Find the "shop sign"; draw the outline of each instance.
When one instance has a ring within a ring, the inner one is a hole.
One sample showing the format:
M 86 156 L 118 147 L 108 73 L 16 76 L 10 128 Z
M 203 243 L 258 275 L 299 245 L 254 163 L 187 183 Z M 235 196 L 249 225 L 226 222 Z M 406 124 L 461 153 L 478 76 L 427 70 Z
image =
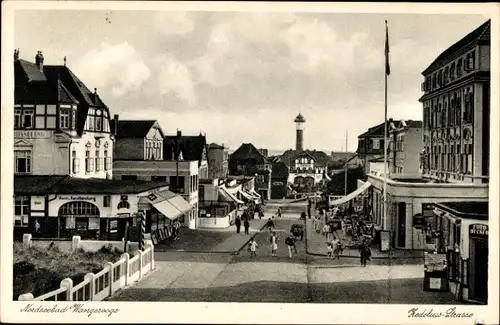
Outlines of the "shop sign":
M 34 139 L 51 138 L 51 131 L 32 130 L 34 131 L 14 131 L 14 138 L 30 139 Z
M 58 196 L 59 201 L 60 200 L 73 201 L 90 201 L 95 202 L 97 201 L 95 196 Z
M 433 204 L 422 204 L 422 213 L 424 217 L 432 217 L 434 216 L 433 209 L 434 211 L 434 207 Z
M 425 227 L 425 219 L 423 215 L 419 213 L 420 214 L 415 214 L 413 217 L 413 227 L 419 229 L 421 229 Z
M 473 224 L 469 226 L 469 233 L 471 236 L 482 237 L 487 237 L 488 235 L 488 225 L 480 224 Z

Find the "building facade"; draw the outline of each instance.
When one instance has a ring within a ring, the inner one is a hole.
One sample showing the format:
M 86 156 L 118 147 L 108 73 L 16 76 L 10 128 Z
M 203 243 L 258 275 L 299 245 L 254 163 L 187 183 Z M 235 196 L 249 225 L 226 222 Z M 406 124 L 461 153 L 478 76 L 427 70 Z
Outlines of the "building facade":
M 358 158 L 361 160 L 365 170 L 365 174 L 369 173 L 370 166 L 369 162 L 373 159 L 379 158 L 384 156 L 384 149 L 385 145 L 384 134 L 385 123 L 382 123 L 368 129 L 369 130 L 358 136 L 358 147 L 356 151 Z
M 240 147 L 231 154 L 229 158 L 229 174 L 233 176 L 239 175 L 244 176 L 255 176 L 255 174 L 262 170 L 271 169 L 271 163 L 253 144 L 249 143 L 243 143 Z
M 20 59 L 18 49 L 14 56 L 15 85 L 14 122 L 14 171 L 16 175 L 68 175 L 81 178 L 111 178 L 114 138 L 109 110 L 99 97 L 96 89 L 92 92 L 85 85 L 66 65 L 57 65 L 45 66 L 42 52 L 37 53 L 34 63 Z
M 271 183 L 271 199 L 282 199 L 288 195 L 288 184 L 289 168 L 285 163 L 281 162 L 276 162 L 272 164 Z
M 421 148 L 423 148 L 423 142 L 422 121 L 404 120 L 389 122 L 389 149 L 388 162 L 389 166 L 388 171 L 392 178 L 417 178 L 421 176 L 420 167 L 420 158 Z
M 479 183 L 488 181 L 489 169 L 489 164 L 490 69 L 490 27 L 492 22 L 488 21 L 482 25 L 439 55 L 429 67 L 423 71 L 424 80 L 422 87 L 424 94 L 420 99 L 423 107 L 424 137 L 424 150 L 422 156 L 422 170 L 424 176 L 445 182 L 468 182 Z
M 163 156 L 164 160 L 174 161 L 178 159 L 188 161 L 198 161 L 198 174 L 199 178 L 204 179 L 208 178 L 209 172 L 207 153 L 206 136 L 201 134 L 197 136 L 188 136 L 182 135 L 182 132 L 178 130 L 176 136 L 165 136 L 163 146 Z
M 216 178 L 221 179 L 227 177 L 229 174 L 228 162 L 229 160 L 229 154 L 227 148 L 224 147 L 224 145 L 220 145 L 212 143 L 207 146 L 208 177 L 208 179 L 214 179 Z
M 198 207 L 198 186 L 199 182 L 198 173 L 198 161 L 183 161 L 153 160 L 115 160 L 113 163 L 114 179 L 129 180 L 158 181 L 167 182 L 171 191 L 178 194 L 193 207 L 185 214 L 179 217 L 179 221 L 185 226 L 194 229 L 197 227 Z
M 157 120 L 118 120 L 118 116 L 114 115 L 117 122 L 116 141 L 114 151 L 114 159 L 119 160 L 163 160 L 163 142 L 164 134 Z

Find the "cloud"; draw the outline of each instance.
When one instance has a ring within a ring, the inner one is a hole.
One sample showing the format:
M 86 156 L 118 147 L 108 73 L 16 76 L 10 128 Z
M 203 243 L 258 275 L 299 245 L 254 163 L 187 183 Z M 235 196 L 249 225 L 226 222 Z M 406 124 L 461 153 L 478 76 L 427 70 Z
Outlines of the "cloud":
M 194 31 L 195 27 L 195 23 L 194 21 L 188 12 L 178 12 L 164 11 L 156 13 L 154 20 L 154 25 L 156 30 L 161 33 L 168 36 L 173 35 L 185 35 L 190 33 Z
M 159 67 L 157 71 L 158 90 L 161 95 L 172 95 L 186 102 L 191 105 L 194 105 L 197 101 L 195 90 L 195 86 L 192 74 L 188 67 L 182 62 L 177 59 L 171 54 L 166 54 L 157 58 L 158 65 Z
M 100 87 L 110 87 L 114 96 L 120 97 L 130 92 L 139 90 L 142 84 L 150 78 L 151 74 L 142 57 L 132 46 L 125 42 L 121 44 L 113 45 L 106 43 L 102 43 L 99 48 L 91 50 L 82 56 L 74 65 L 74 70 L 89 86 Z

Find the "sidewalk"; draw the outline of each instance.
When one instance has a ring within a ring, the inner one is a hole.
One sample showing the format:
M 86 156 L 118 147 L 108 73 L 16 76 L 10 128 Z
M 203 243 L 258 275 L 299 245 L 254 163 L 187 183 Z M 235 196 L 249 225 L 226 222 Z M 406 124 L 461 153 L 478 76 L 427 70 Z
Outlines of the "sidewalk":
M 234 225 L 223 229 L 195 229 L 181 228 L 178 241 L 167 241 L 159 243 L 155 246 L 155 251 L 161 252 L 168 251 L 193 252 L 200 253 L 236 253 L 247 244 L 251 237 L 255 236 L 264 226 L 269 216 L 259 219 L 250 220 L 250 227 L 248 235 L 244 234 L 244 228 L 242 225 L 240 234 L 236 234 L 236 228 Z
M 315 233 L 312 228 L 312 220 L 307 218 L 306 229 L 306 250 L 309 255 L 322 256 L 327 256 L 327 248 L 324 235 Z M 372 259 L 377 259 L 402 258 L 407 259 L 411 258 L 416 259 L 423 259 L 424 254 L 422 251 L 410 250 L 401 250 L 393 249 L 388 252 L 380 252 L 377 244 L 372 247 Z M 360 258 L 359 250 L 345 247 L 341 257 L 353 257 Z

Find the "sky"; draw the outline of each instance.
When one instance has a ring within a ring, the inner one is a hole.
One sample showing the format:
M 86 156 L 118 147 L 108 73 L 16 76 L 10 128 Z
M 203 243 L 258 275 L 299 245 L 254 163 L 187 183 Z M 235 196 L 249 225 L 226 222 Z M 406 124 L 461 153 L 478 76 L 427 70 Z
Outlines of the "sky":
M 235 149 L 243 143 L 251 142 L 257 147 L 272 150 L 284 150 L 295 147 L 295 125 L 293 121 L 299 112 L 305 117 L 304 145 L 307 149 L 344 151 L 347 137 L 349 151 L 356 151 L 357 136 L 370 127 L 384 122 L 384 52 L 385 30 L 384 20 L 388 20 L 391 74 L 388 78 L 388 116 L 398 119 L 422 119 L 422 109 L 418 100 L 421 95 L 422 72 L 440 53 L 488 19 L 483 15 L 376 14 L 253 12 L 131 11 L 32 10 L 16 12 L 14 24 L 14 46 L 20 49 L 21 59 L 33 61 L 37 50 L 43 51 L 46 65 L 62 65 L 65 56 L 69 68 L 91 89 L 97 88 L 98 93 L 113 114 L 119 114 L 120 119 L 157 119 L 165 134 L 174 134 L 177 129 L 188 135 L 206 134 L 208 142 L 216 142 Z

